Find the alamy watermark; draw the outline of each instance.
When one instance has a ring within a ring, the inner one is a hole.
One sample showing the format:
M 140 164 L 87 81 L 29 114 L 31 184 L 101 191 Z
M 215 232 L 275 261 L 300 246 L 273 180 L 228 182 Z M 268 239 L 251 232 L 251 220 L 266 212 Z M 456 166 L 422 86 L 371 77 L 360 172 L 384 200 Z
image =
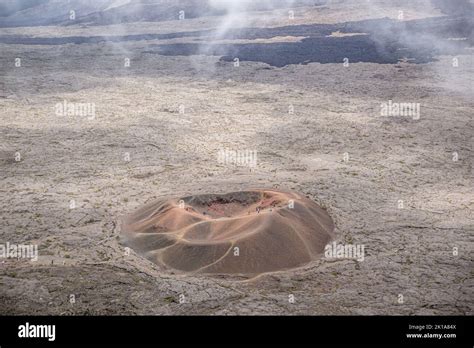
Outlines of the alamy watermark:
M 328 259 L 354 259 L 361 262 L 364 261 L 365 255 L 365 251 L 364 253 L 365 246 L 360 244 L 338 244 L 334 242 L 326 245 L 325 250 L 325 257 Z
M 246 166 L 251 168 L 255 168 L 257 164 L 257 150 L 238 150 L 222 149 L 218 151 L 217 159 L 218 163 L 230 165 L 241 166 Z
M 55 114 L 58 116 L 74 116 L 87 118 L 89 120 L 95 119 L 95 103 L 75 103 L 64 100 L 62 103 L 57 103 L 55 106 Z
M 384 117 L 410 117 L 414 120 L 420 119 L 420 113 L 421 107 L 420 103 L 400 103 L 389 100 L 388 103 L 382 103 L 380 107 L 381 107 L 380 115 Z
M 25 324 L 18 327 L 18 338 L 46 338 L 50 341 L 55 341 L 55 325 L 43 325 L 31 324 L 27 321 Z
M 34 244 L 12 244 L 8 242 L 5 244 L 0 244 L 0 258 L 15 258 L 19 259 L 21 258 L 30 259 L 33 261 L 38 261 L 38 245 Z

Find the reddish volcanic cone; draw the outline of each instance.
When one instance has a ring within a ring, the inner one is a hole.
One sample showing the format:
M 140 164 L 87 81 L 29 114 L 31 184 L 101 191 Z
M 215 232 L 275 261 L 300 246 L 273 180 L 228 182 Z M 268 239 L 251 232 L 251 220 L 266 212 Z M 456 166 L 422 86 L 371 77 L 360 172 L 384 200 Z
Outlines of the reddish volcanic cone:
M 255 276 L 262 273 L 289 269 L 303 265 L 320 257 L 326 244 L 332 239 L 334 227 L 332 220 L 326 212 L 314 202 L 297 193 L 272 190 L 251 190 L 224 194 L 208 194 L 156 201 L 143 207 L 124 219 L 122 226 L 122 234 L 125 244 L 150 260 L 163 267 L 181 271 L 209 274 L 230 274 L 248 276 Z

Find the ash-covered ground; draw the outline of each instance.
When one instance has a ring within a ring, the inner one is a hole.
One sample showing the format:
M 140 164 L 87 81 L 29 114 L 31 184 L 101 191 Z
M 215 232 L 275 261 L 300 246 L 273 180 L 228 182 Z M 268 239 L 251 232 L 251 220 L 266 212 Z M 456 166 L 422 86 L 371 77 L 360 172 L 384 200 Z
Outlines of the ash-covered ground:
M 213 3 L 198 6 L 196 1 L 72 1 L 39 0 L 35 1 L 9 1 L 0 8 L 0 207 L 0 244 L 38 246 L 38 259 L 3 257 L 0 261 L 0 314 L 94 314 L 239 315 L 474 314 L 473 258 L 474 206 L 473 175 L 473 64 L 472 1 L 423 0 L 411 1 L 280 1 L 226 8 Z M 364 245 L 364 258 L 325 257 L 297 269 L 264 274 L 254 278 L 196 275 L 162 269 L 123 245 L 120 232 L 120 219 L 144 204 L 161 198 L 272 187 L 300 192 L 326 209 L 334 221 L 337 245 Z M 218 157 L 223 150 L 230 153 L 257 152 L 256 166 Z

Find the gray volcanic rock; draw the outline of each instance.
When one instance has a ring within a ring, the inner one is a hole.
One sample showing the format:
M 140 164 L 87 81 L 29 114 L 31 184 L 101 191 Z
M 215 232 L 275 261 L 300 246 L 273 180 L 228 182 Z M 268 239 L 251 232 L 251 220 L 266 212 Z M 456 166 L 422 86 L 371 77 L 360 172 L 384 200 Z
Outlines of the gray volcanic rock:
M 172 1 L 164 0 L 78 0 L 71 2 L 60 0 L 8 0 L 0 6 L 0 27 L 19 26 L 62 25 L 75 25 L 79 24 L 98 25 L 118 24 L 142 21 L 165 21 L 178 19 L 180 12 L 184 10 L 185 18 L 196 18 L 200 17 L 222 15 L 226 13 L 226 7 L 215 6 L 208 1 L 198 0 L 176 0 Z M 288 0 L 276 0 L 276 1 L 251 4 L 245 7 L 249 10 L 264 10 L 270 8 L 285 8 L 288 4 Z M 323 0 L 298 0 L 293 2 L 293 6 L 307 6 L 327 2 Z M 70 19 L 71 11 L 74 11 L 74 19 Z

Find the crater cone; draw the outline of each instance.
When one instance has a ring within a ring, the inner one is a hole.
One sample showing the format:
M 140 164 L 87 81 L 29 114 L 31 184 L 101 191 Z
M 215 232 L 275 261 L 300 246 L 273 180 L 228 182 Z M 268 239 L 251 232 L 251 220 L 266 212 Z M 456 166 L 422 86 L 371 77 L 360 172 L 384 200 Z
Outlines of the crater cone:
M 320 257 L 326 245 L 333 237 L 334 225 L 329 215 L 314 202 L 297 193 L 274 190 L 250 190 L 223 194 L 208 194 L 159 200 L 144 206 L 124 219 L 122 225 L 122 236 L 125 244 L 150 260 L 163 267 L 186 272 L 210 274 L 227 274 L 253 276 L 263 273 L 289 269 L 301 266 Z

